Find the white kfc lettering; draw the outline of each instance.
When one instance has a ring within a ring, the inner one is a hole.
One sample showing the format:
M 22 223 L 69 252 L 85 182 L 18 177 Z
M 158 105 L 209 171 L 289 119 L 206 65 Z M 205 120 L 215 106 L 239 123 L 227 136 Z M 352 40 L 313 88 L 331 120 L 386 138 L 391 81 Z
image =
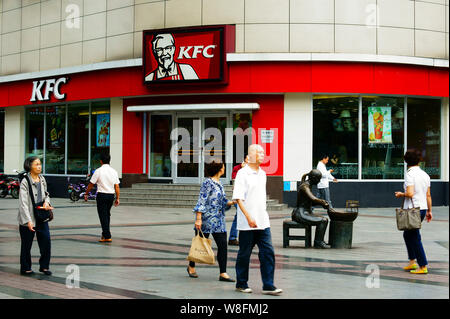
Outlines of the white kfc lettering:
M 216 45 L 210 45 L 206 46 L 191 46 L 183 47 L 185 46 L 180 47 L 179 56 L 178 54 L 178 59 L 180 59 L 187 58 L 185 59 L 197 58 L 198 54 L 202 54 L 204 58 L 213 58 L 214 56 L 213 50 L 216 48 Z M 192 48 L 193 50 L 192 55 L 190 55 L 190 52 Z
M 33 85 L 32 96 L 30 100 L 32 102 L 39 101 L 43 101 L 50 100 L 50 93 L 53 92 L 54 97 L 59 100 L 66 98 L 66 94 L 61 94 L 59 88 L 62 83 L 67 83 L 68 78 L 63 77 L 58 79 L 52 79 L 36 81 L 33 81 Z M 42 96 L 42 89 L 44 86 L 45 83 L 44 94 Z
M 215 45 L 209 45 L 204 48 L 203 53 L 202 53 L 205 58 L 213 58 L 214 56 L 214 54 L 208 54 L 208 51 L 210 48 L 213 49 L 217 46 Z

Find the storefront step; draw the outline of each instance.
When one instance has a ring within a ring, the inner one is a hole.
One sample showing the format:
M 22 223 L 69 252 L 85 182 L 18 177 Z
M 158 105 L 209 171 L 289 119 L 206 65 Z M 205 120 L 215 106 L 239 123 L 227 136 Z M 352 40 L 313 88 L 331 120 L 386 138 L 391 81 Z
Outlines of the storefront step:
M 132 185 L 132 189 L 145 189 L 166 190 L 192 190 L 199 191 L 201 186 L 202 185 L 184 184 L 167 184 L 145 183 L 138 183 Z M 225 190 L 225 191 L 232 190 L 232 186 L 230 185 L 223 185 Z
M 121 189 L 121 194 L 127 195 L 140 194 L 138 195 L 149 194 L 156 195 L 167 194 L 174 195 L 178 194 L 179 195 L 183 195 L 198 196 L 199 194 L 199 190 L 171 190 L 149 189 L 131 189 L 127 188 L 129 189 Z M 232 191 L 225 191 L 228 197 L 232 195 Z
M 187 205 L 186 203 L 182 204 L 178 204 L 172 203 L 168 204 L 167 202 L 164 204 L 149 203 L 139 202 L 129 201 L 131 202 L 122 202 L 121 200 L 121 205 L 124 206 L 134 206 L 149 207 L 153 207 L 174 208 L 191 208 L 191 209 L 196 205 Z M 278 204 L 274 205 L 268 205 L 267 208 L 268 211 L 281 211 L 288 208 L 289 207 L 285 204 Z

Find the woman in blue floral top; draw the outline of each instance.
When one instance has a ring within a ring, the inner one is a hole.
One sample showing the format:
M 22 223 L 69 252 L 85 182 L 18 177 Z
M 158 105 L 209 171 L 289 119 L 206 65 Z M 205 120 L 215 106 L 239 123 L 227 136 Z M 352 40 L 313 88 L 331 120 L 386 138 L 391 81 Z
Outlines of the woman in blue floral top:
M 218 247 L 217 258 L 219 264 L 220 272 L 219 281 L 235 282 L 226 272 L 227 256 L 227 235 L 225 221 L 225 211 L 234 205 L 234 201 L 230 201 L 226 198 L 226 194 L 222 185 L 219 179 L 225 172 L 225 165 L 220 161 L 215 160 L 206 165 L 206 172 L 209 177 L 204 181 L 201 187 L 198 201 L 193 211 L 196 215 L 195 228 L 195 234 L 200 228 L 207 239 L 211 233 Z M 197 278 L 198 276 L 195 271 L 195 262 L 190 261 L 187 270 L 190 277 Z

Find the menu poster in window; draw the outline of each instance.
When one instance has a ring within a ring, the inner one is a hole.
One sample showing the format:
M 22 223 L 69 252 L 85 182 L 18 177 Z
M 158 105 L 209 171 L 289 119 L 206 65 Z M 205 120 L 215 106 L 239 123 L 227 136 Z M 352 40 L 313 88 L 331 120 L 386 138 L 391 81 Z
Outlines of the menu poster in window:
M 391 107 L 368 107 L 368 132 L 369 144 L 381 143 L 382 144 L 392 144 L 391 114 Z
M 98 114 L 97 117 L 97 134 L 96 143 L 97 147 L 109 147 L 110 145 L 110 114 Z

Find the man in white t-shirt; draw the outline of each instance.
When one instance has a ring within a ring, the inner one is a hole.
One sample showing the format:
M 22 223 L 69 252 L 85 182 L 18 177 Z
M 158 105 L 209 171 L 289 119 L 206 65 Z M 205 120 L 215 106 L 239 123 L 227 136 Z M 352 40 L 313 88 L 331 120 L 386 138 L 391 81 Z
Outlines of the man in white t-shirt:
M 327 164 L 329 160 L 329 156 L 324 154 L 321 158 L 321 159 L 318 163 L 316 168 L 322 173 L 322 177 L 317 187 L 318 190 L 317 197 L 318 198 L 326 200 L 328 203 L 330 208 L 333 208 L 331 201 L 329 187 L 329 181 L 332 181 L 337 182 L 337 179 L 333 176 L 330 174 L 334 171 L 332 169 L 328 170 L 326 168 L 326 164 Z
M 99 242 L 111 242 L 110 223 L 110 213 L 112 205 L 118 206 L 120 203 L 119 199 L 120 195 L 119 180 L 117 171 L 112 168 L 109 164 L 111 158 L 109 154 L 102 154 L 100 159 L 101 167 L 96 169 L 91 179 L 85 194 L 85 201 L 87 201 L 88 195 L 94 184 L 97 184 L 97 194 L 96 198 L 98 214 L 102 228 L 102 236 Z M 116 199 L 114 201 L 114 194 L 116 195 Z
M 236 290 L 245 293 L 250 293 L 253 291 L 247 286 L 248 278 L 250 257 L 255 244 L 258 245 L 261 274 L 263 285 L 263 294 L 278 295 L 283 291 L 274 286 L 275 257 L 271 239 L 270 224 L 269 217 L 266 207 L 266 173 L 259 167 L 264 159 L 264 149 L 258 144 L 249 145 L 248 152 L 249 161 L 247 165 L 239 170 L 236 176 L 233 193 L 233 200 L 237 200 L 238 205 L 237 212 L 237 227 L 239 231 L 239 249 L 236 264 Z

